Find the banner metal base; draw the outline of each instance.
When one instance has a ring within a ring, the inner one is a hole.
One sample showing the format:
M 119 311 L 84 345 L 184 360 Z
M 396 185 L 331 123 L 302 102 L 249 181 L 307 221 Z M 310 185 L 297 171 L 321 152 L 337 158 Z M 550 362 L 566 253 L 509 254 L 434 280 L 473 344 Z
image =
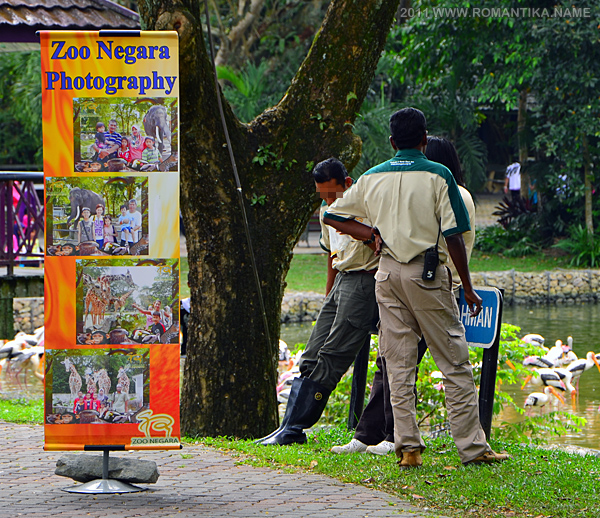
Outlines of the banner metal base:
M 124 482 L 118 480 L 108 479 L 98 479 L 82 484 L 62 489 L 63 491 L 71 493 L 103 494 L 108 494 L 129 493 L 146 491 L 147 488 L 140 487 Z
M 103 449 L 103 478 L 84 483 L 83 484 L 62 489 L 63 491 L 71 493 L 104 494 L 108 494 L 129 493 L 146 491 L 148 489 L 117 480 L 108 478 L 109 470 L 109 456 L 110 446 Z

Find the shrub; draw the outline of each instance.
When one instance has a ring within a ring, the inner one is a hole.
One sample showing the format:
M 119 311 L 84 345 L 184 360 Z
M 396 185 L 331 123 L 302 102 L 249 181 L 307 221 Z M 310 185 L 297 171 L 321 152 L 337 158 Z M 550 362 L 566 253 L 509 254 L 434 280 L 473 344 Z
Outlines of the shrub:
M 558 242 L 554 247 L 564 250 L 573 255 L 570 266 L 582 266 L 597 267 L 600 263 L 600 235 L 596 234 L 589 235 L 586 228 L 581 225 L 575 225 L 569 228 L 569 237 Z

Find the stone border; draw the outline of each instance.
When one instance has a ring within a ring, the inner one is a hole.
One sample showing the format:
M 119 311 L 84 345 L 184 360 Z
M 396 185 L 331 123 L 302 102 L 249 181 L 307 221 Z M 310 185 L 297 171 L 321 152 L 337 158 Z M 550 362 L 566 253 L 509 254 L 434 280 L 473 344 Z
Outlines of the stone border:
M 30 298 L 17 298 L 13 299 L 13 309 L 14 327 L 15 333 L 22 331 L 29 334 L 33 333 L 34 330 L 44 325 L 44 297 L 32 297 Z
M 492 286 L 505 289 L 505 304 L 527 304 L 531 305 L 548 304 L 563 304 L 596 303 L 600 301 L 600 270 L 570 270 L 557 269 L 538 273 L 525 273 L 512 270 L 496 272 L 478 272 L 470 273 L 474 286 Z M 289 291 L 284 294 L 281 310 L 281 323 L 315 321 L 326 297 L 322 294 L 313 292 L 297 292 Z M 43 298 L 23 298 L 14 300 L 14 309 L 15 331 L 31 332 L 44 324 L 43 305 Z
M 475 286 L 491 286 L 504 289 L 506 304 L 562 304 L 595 303 L 600 301 L 600 270 L 570 270 L 557 269 L 538 273 L 524 273 L 513 270 L 498 272 L 479 272 L 471 273 L 472 281 Z

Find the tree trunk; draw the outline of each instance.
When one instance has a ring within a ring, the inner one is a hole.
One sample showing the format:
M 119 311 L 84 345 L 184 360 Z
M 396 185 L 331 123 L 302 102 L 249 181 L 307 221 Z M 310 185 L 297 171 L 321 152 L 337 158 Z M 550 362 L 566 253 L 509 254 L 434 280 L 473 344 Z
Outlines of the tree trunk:
M 366 94 L 396 10 L 398 0 L 333 0 L 309 53 L 281 102 L 246 125 L 239 122 L 222 96 L 233 149 L 241 180 L 269 325 L 270 343 L 267 341 L 234 179 L 219 115 L 212 66 L 207 55 L 201 27 L 202 4 L 193 0 L 142 0 L 140 10 L 145 26 L 155 30 L 177 30 L 180 37 L 181 142 L 181 204 L 186 233 L 190 269 L 191 315 L 181 406 L 182 432 L 188 435 L 254 437 L 271 432 L 277 425 L 276 371 L 281 302 L 293 248 L 318 203 L 311 174 L 314 163 L 335 155 L 351 170 L 359 158 L 360 140 L 352 134 L 352 124 Z M 251 203 L 253 195 L 266 197 L 264 205 Z
M 592 189 L 593 177 L 588 139 L 586 134 L 581 134 L 582 141 L 584 168 L 584 182 L 585 204 L 585 221 L 588 237 L 593 243 L 594 235 L 593 217 L 592 204 Z
M 521 165 L 521 197 L 525 200 L 527 200 L 529 196 L 528 189 L 530 182 L 529 175 L 527 169 L 528 150 L 526 137 L 527 115 L 527 90 L 525 89 L 520 92 L 518 111 L 518 119 L 517 123 L 518 131 L 519 161 Z

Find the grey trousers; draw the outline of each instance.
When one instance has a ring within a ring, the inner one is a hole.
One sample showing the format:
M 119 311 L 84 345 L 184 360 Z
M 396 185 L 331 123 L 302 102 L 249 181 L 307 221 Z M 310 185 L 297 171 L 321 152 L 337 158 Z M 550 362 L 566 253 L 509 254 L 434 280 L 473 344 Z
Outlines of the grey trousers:
M 374 288 L 375 284 L 374 274 L 366 272 L 339 272 L 332 288 L 324 303 L 299 364 L 301 376 L 310 378 L 328 390 L 333 390 L 353 361 L 370 334 L 372 322 L 377 318 L 377 307 Z
M 391 402 L 393 407 L 396 452 L 399 457 L 402 451 L 425 448 L 417 425 L 413 390 L 417 360 L 417 345 L 422 335 L 425 339 L 434 361 L 445 377 L 446 404 L 453 437 L 463 463 L 472 460 L 490 449 L 479 421 L 477 390 L 474 383 L 463 326 L 459 319 L 456 301 L 451 288 L 451 280 L 448 268 L 442 265 L 438 266 L 435 281 L 423 281 L 421 277 L 423 269 L 423 258 L 419 257 L 407 264 L 398 262 L 388 256 L 382 256 L 376 278 L 376 292 L 381 322 L 379 342 L 381 354 L 385 357 L 391 393 Z

